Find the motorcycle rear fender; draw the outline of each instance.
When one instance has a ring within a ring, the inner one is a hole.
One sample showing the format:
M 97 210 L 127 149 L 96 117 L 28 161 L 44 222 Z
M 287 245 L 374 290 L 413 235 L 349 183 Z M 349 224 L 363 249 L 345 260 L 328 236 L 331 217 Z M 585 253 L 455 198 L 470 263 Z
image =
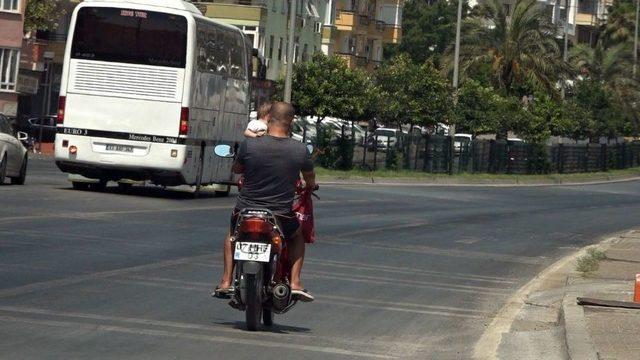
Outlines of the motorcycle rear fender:
M 247 261 L 242 263 L 242 273 L 250 275 L 254 275 L 258 274 L 261 270 L 262 266 L 262 263 L 257 262 L 253 261 Z

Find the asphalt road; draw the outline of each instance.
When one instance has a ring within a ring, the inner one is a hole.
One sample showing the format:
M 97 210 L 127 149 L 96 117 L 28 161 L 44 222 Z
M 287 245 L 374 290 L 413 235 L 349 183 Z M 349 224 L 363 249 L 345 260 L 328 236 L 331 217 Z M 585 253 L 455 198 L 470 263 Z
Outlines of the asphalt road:
M 316 203 L 318 242 L 309 247 L 302 278 L 317 297 L 314 303 L 297 305 L 291 312 L 276 318 L 276 327 L 252 334 L 244 331 L 243 314 L 229 307 L 225 301 L 208 297 L 221 269 L 221 243 L 235 198 L 192 198 L 187 193 L 150 187 L 133 189 L 128 195 L 111 188 L 103 193 L 74 191 L 50 160 L 31 160 L 27 186 L 0 186 L 0 359 L 272 359 L 417 358 L 456 359 L 469 357 L 483 330 L 511 294 L 558 258 L 605 235 L 640 225 L 640 181 L 599 185 L 536 187 L 323 187 Z

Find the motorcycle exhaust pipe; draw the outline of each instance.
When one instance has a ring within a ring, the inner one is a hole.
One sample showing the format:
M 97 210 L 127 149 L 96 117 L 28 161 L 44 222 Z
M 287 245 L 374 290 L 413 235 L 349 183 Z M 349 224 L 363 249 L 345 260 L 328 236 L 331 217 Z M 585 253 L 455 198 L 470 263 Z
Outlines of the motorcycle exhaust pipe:
M 289 305 L 291 298 L 291 290 L 289 286 L 283 283 L 278 283 L 273 288 L 273 307 L 280 311 L 284 309 Z

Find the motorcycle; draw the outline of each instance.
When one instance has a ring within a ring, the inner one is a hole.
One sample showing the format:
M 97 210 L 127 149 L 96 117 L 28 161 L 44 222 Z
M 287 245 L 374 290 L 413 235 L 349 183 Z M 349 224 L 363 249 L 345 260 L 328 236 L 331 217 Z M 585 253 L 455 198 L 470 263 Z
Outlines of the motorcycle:
M 284 314 L 293 308 L 297 301 L 292 295 L 290 280 L 291 265 L 289 261 L 287 245 L 277 217 L 268 209 L 248 208 L 240 211 L 237 215 L 235 231 L 231 238 L 233 249 L 234 273 L 233 285 L 235 290 L 231 295 L 230 306 L 244 312 L 248 331 L 255 331 L 259 328 L 261 321 L 266 326 L 273 326 L 274 314 Z M 311 196 L 312 192 L 308 192 L 298 185 L 296 189 L 297 196 Z M 224 145 L 220 145 L 215 150 L 218 157 L 231 152 L 221 149 Z

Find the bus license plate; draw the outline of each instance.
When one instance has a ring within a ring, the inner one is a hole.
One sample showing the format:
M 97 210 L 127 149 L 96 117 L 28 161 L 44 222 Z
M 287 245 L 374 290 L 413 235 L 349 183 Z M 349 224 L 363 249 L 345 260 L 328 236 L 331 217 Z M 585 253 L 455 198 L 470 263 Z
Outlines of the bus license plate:
M 269 262 L 270 258 L 270 254 L 271 244 L 260 243 L 242 242 L 236 242 L 235 245 L 234 260 L 243 260 L 263 262 Z
M 125 152 L 129 153 L 133 153 L 134 149 L 133 146 L 127 145 L 110 144 L 106 144 L 106 150 L 109 151 Z

